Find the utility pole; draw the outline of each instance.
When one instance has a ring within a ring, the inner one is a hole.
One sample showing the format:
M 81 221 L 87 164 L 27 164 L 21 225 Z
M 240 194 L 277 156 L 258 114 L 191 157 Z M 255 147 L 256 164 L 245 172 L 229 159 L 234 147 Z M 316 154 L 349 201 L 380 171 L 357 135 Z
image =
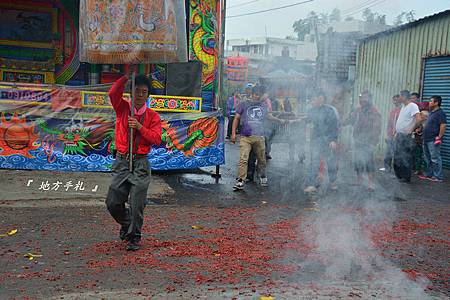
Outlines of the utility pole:
M 218 109 L 219 103 L 223 88 L 224 64 L 225 55 L 224 57 L 225 49 L 225 29 L 226 7 L 226 0 L 221 0 L 220 2 L 221 7 L 220 22 L 219 45 L 218 47 L 219 51 L 219 63 L 218 70 L 219 78 L 218 83 L 217 94 L 215 98 L 214 109 Z
M 313 26 L 315 38 L 314 40 L 315 40 L 317 50 L 316 67 L 316 72 L 315 76 L 316 84 L 319 83 L 319 86 L 321 86 L 319 72 L 320 65 L 323 58 L 322 56 L 321 58 L 319 42 L 320 38 L 319 39 L 318 20 L 316 14 L 313 18 Z

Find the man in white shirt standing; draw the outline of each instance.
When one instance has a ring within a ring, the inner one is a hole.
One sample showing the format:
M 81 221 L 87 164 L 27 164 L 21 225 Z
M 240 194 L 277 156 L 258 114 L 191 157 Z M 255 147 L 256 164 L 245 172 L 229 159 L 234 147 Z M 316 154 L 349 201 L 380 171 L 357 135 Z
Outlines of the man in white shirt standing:
M 417 125 L 420 121 L 420 114 L 418 106 L 411 99 L 410 91 L 404 90 L 400 92 L 400 101 L 402 104 L 401 110 L 396 123 L 395 147 L 394 160 L 394 169 L 396 177 L 402 182 L 409 183 L 411 180 L 411 176 L 414 157 L 413 153 L 415 142 L 412 134 Z

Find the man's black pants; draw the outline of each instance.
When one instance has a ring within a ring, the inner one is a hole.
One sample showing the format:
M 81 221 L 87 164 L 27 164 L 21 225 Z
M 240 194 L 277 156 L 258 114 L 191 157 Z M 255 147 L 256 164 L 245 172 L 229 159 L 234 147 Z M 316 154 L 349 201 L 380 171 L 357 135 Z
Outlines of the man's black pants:
M 398 133 L 395 138 L 394 163 L 394 171 L 397 178 L 406 180 L 410 182 L 411 178 L 412 169 L 414 161 L 414 153 L 415 141 L 411 135 Z
M 129 161 L 123 158 L 117 157 L 112 167 L 112 178 L 106 200 L 106 204 L 109 211 L 113 217 L 122 227 L 122 229 L 127 230 L 126 238 L 135 242 L 139 242 L 141 238 L 141 230 L 143 223 L 143 214 L 147 192 L 150 181 L 150 165 L 147 157 L 140 158 L 133 160 L 133 171 L 129 172 Z M 126 208 L 125 204 L 128 200 L 129 205 L 129 209 Z
M 394 158 L 395 144 L 395 140 L 393 139 L 388 139 L 386 143 L 386 149 L 384 161 L 384 166 L 386 170 L 390 172 L 392 169 L 393 162 Z
M 227 131 L 226 135 L 229 139 L 231 137 L 232 131 L 232 127 L 234 120 L 234 116 L 229 116 L 228 119 Z

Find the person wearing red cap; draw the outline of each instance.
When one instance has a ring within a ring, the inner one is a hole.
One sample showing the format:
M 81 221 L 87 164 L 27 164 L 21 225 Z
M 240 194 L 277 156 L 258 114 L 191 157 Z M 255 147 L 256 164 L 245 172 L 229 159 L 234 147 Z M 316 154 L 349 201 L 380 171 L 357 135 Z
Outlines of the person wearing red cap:
M 152 145 L 159 145 L 161 141 L 162 130 L 160 116 L 145 105 L 148 98 L 151 85 L 149 79 L 144 75 L 138 75 L 135 79 L 135 100 L 134 117 L 130 117 L 131 104 L 123 98 L 125 86 L 128 81 L 127 75 L 122 77 L 115 82 L 109 92 L 110 100 L 116 114 L 115 139 L 117 152 L 116 159 L 112 167 L 112 178 L 106 200 L 107 209 L 120 226 L 120 239 L 128 241 L 127 250 L 134 251 L 140 249 L 141 231 L 143 223 L 143 215 L 144 205 L 147 195 L 147 191 L 150 181 L 150 166 L 148 158 Z M 129 153 L 130 128 L 133 129 L 134 137 L 133 153 Z M 129 167 L 129 160 L 132 160 L 132 171 Z M 125 207 L 125 202 L 129 202 L 129 208 Z

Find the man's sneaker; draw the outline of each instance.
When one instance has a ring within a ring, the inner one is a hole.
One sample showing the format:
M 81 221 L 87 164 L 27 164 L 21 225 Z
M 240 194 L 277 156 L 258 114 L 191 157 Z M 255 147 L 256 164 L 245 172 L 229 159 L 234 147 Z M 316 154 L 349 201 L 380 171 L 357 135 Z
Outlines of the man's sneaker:
M 428 177 L 427 179 L 433 182 L 442 182 L 444 181 L 435 177 Z
M 245 183 L 242 179 L 238 179 L 233 187 L 234 190 L 243 190 L 245 185 Z
M 379 171 L 384 172 L 388 171 L 385 169 L 387 168 L 382 167 L 384 168 L 380 168 Z
M 335 183 L 333 183 L 330 185 L 330 189 L 333 191 L 337 191 L 338 189 L 338 185 Z
M 245 182 L 246 183 L 254 182 L 254 174 L 250 173 L 248 173 Z
M 267 177 L 262 177 L 261 176 L 260 181 L 261 186 L 266 187 L 268 186 L 268 182 Z
M 126 249 L 128 251 L 136 251 L 140 249 L 140 245 L 139 242 L 135 241 L 130 241 L 127 246 Z
M 122 226 L 120 230 L 119 236 L 122 241 L 127 240 L 128 227 L 124 227 Z
M 316 187 L 312 186 L 309 186 L 303 190 L 305 191 L 303 192 L 308 193 L 313 193 L 317 192 L 317 191 Z
M 418 178 L 423 180 L 427 180 L 431 178 L 430 177 L 423 175 L 419 175 Z

